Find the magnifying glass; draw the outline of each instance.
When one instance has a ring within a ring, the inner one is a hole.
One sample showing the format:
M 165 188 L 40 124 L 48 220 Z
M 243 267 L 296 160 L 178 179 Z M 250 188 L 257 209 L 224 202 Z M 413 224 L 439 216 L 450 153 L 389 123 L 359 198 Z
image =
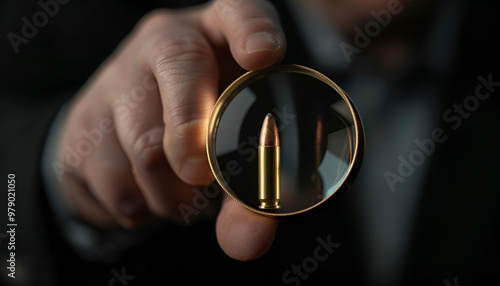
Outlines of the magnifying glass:
M 215 104 L 210 119 L 207 133 L 206 148 L 211 169 L 218 183 L 231 197 L 245 207 L 261 215 L 285 217 L 311 214 L 331 205 L 341 197 L 351 186 L 360 168 L 365 146 L 364 130 L 361 118 L 351 99 L 340 87 L 327 77 L 312 69 L 298 65 L 277 65 L 265 69 L 248 72 L 236 80 L 224 91 Z

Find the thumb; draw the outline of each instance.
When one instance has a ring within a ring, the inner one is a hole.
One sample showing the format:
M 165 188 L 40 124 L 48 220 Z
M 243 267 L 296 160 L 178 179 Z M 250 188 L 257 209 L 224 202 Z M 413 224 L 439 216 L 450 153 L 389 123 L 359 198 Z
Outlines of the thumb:
M 263 0 L 242 1 L 226 0 L 219 0 L 213 2 L 211 6 L 204 15 L 201 22 L 201 26 L 214 42 L 227 41 L 232 55 L 235 61 L 243 68 L 247 70 L 254 70 L 264 68 L 280 62 L 284 57 L 286 49 L 286 41 L 284 33 L 280 23 L 279 16 L 275 8 L 270 2 Z
M 271 246 L 274 239 L 276 228 L 276 218 L 263 216 L 255 213 L 243 207 L 237 202 L 225 194 L 223 200 L 220 212 L 217 218 L 216 227 L 216 234 L 219 245 L 226 254 L 232 258 L 241 261 L 246 261 L 255 259 L 266 253 Z

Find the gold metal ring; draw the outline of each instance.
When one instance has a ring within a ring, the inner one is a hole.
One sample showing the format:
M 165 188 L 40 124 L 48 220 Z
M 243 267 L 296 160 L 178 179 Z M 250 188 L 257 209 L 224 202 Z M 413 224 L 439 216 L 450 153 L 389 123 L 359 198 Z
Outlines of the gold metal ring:
M 276 65 L 263 69 L 245 73 L 228 86 L 218 99 L 213 108 L 210 118 L 206 136 L 206 146 L 209 164 L 216 180 L 225 191 L 229 195 L 243 206 L 261 215 L 283 217 L 302 215 L 311 213 L 315 210 L 319 210 L 331 205 L 347 191 L 353 183 L 357 174 L 360 169 L 365 147 L 365 137 L 363 125 L 360 114 L 350 98 L 337 84 L 327 77 L 319 72 L 310 68 L 293 64 L 291 65 Z M 255 207 L 251 207 L 241 200 L 230 187 L 224 178 L 216 156 L 215 143 L 217 133 L 220 121 L 223 114 L 231 101 L 246 87 L 265 76 L 277 73 L 292 73 L 301 74 L 312 77 L 326 84 L 334 90 L 343 100 L 348 107 L 352 120 L 353 134 L 349 134 L 349 140 L 354 140 L 353 149 L 350 153 L 349 166 L 337 189 L 325 199 L 303 209 L 284 213 L 266 211 Z

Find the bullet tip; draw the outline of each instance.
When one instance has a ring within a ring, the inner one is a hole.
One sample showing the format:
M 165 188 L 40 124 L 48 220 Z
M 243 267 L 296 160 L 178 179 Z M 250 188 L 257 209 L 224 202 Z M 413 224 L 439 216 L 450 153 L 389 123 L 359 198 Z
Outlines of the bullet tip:
M 279 146 L 279 136 L 275 118 L 272 113 L 268 113 L 264 119 L 263 124 L 261 130 L 259 144 L 261 146 Z

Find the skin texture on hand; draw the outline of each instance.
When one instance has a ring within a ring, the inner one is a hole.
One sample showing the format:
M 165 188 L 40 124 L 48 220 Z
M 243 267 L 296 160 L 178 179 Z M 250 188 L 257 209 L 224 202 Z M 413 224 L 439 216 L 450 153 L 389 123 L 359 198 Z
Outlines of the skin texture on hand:
M 227 255 L 237 260 L 244 261 L 255 259 L 266 253 L 271 246 L 274 238 L 276 225 L 276 219 L 272 217 L 266 217 L 257 215 L 251 211 L 244 208 L 231 198 L 227 194 L 224 198 L 222 207 L 217 220 L 216 229 L 217 239 L 221 247 Z
M 155 10 L 144 17 L 95 73 L 70 104 L 68 115 L 61 137 L 59 159 L 68 162 L 69 150 L 85 151 L 80 162 L 72 164 L 70 170 L 65 175 L 63 183 L 74 207 L 82 218 L 99 228 L 125 227 L 132 228 L 142 225 L 158 217 L 178 221 L 182 218 L 178 207 L 182 202 L 191 206 L 193 199 L 193 186 L 205 185 L 213 181 L 205 150 L 205 134 L 211 110 L 221 89 L 246 70 L 260 69 L 280 62 L 286 50 L 286 43 L 277 12 L 268 1 L 217 0 L 199 7 L 179 11 Z M 275 219 L 258 215 L 244 208 L 225 195 L 216 222 L 216 235 L 222 249 L 231 257 L 238 260 L 253 260 L 265 253 L 273 242 L 276 224 Z M 112 132 L 99 132 L 100 127 L 110 122 Z M 84 145 L 83 141 L 91 141 L 94 145 Z

